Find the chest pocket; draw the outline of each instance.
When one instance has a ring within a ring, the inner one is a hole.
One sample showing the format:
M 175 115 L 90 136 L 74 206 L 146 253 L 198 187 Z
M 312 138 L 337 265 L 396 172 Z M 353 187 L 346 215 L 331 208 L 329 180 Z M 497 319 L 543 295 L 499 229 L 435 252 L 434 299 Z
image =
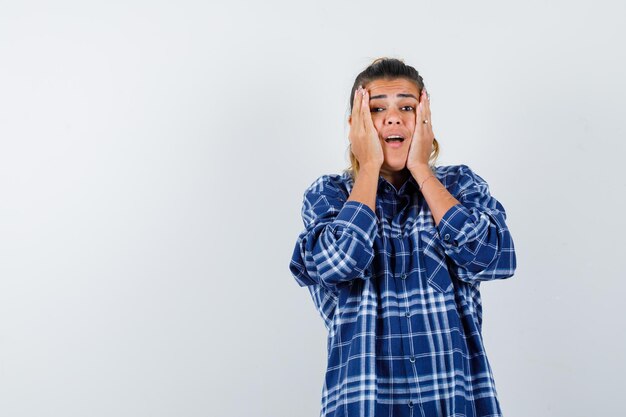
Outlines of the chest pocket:
M 435 227 L 423 229 L 418 231 L 420 242 L 419 254 L 422 265 L 425 269 L 426 278 L 429 285 L 438 292 L 445 293 L 453 290 L 453 285 L 450 274 L 448 270 L 446 256 L 443 248 L 438 245 Z

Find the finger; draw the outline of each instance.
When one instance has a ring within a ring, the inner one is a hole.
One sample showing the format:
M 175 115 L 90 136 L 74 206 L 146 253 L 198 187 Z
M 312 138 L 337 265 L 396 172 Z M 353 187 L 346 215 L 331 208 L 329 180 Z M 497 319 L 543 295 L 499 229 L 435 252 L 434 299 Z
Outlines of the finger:
M 361 118 L 364 128 L 373 127 L 369 105 L 369 96 L 368 92 L 364 88 L 363 93 L 363 99 L 361 105 Z
M 374 129 L 374 123 L 372 120 L 372 113 L 370 110 L 370 96 L 368 91 L 364 90 L 365 95 L 363 97 L 363 105 L 362 109 L 361 114 L 363 118 L 363 125 L 366 128 L 370 127 L 370 128 Z
M 431 123 L 431 118 L 430 103 L 429 96 L 426 90 L 424 88 L 423 93 L 423 118 L 424 120 L 428 120 L 429 124 Z
M 423 122 L 427 119 L 430 123 L 429 117 L 427 113 L 427 99 L 424 90 L 422 90 L 422 94 L 420 95 L 420 99 L 417 110 L 416 115 L 416 132 L 418 129 L 424 129 L 426 124 L 429 124 Z
M 418 104 L 416 108 L 415 115 L 415 127 L 412 136 L 412 142 L 417 141 L 420 134 L 420 129 L 421 129 L 420 125 L 421 121 L 420 116 L 421 118 L 420 109 L 420 105 Z
M 356 126 L 360 123 L 360 115 L 362 99 L 361 93 L 361 89 L 359 88 L 358 87 L 354 94 L 353 100 L 352 113 L 352 124 Z
M 423 124 L 424 116 L 423 118 L 424 113 L 423 106 L 423 101 L 418 104 L 416 115 L 416 134 L 418 133 L 418 129 L 422 129 L 424 122 Z
M 434 137 L 432 126 L 432 117 L 430 107 L 430 100 L 428 92 L 424 88 L 423 93 L 423 115 L 422 120 L 426 120 L 429 122 L 425 124 L 425 129 L 428 137 Z

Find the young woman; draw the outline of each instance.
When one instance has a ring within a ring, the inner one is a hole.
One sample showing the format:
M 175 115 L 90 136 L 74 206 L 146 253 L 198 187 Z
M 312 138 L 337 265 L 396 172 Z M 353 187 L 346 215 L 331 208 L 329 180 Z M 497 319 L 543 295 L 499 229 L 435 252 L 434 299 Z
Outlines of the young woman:
M 415 69 L 399 60 L 382 58 L 376 60 L 356 77 L 351 94 L 350 134 L 351 166 L 340 174 L 328 174 L 318 177 L 304 192 L 302 213 L 305 229 L 298 237 L 289 267 L 299 285 L 307 287 L 328 331 L 328 364 L 322 392 L 321 416 L 416 416 L 493 417 L 502 415 L 493 377 L 481 336 L 482 310 L 479 288 L 480 282 L 512 277 L 517 265 L 512 237 L 507 227 L 504 206 L 490 194 L 487 182 L 466 165 L 435 166 L 439 146 L 433 134 L 429 101 L 422 78 Z

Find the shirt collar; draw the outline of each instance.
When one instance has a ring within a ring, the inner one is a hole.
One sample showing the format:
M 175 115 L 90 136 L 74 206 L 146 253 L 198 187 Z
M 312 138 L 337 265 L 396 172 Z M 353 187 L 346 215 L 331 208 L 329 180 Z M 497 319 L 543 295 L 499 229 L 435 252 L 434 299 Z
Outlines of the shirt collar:
M 378 192 L 390 192 L 393 190 L 394 186 L 381 175 L 379 175 L 378 184 Z M 415 190 L 419 190 L 419 186 L 413 175 L 409 175 L 408 179 L 405 182 L 398 191 L 402 190 L 402 187 L 405 187 L 403 192 L 407 193 L 412 186 Z M 346 169 L 343 173 L 344 177 L 353 183 L 353 181 L 349 172 Z
M 409 175 L 408 178 L 402 186 L 397 191 L 403 190 L 405 194 L 408 193 L 410 188 L 412 187 L 417 190 L 419 190 L 419 187 L 413 175 Z M 381 175 L 379 175 L 378 186 L 378 191 L 392 191 L 395 187 Z M 403 188 L 404 186 L 404 191 Z

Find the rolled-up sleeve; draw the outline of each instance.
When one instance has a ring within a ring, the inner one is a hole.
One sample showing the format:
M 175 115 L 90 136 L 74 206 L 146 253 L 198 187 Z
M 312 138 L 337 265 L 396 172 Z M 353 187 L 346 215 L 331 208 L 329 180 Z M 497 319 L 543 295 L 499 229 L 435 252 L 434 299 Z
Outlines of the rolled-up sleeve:
M 304 286 L 320 284 L 326 288 L 333 290 L 340 284 L 363 276 L 363 273 L 373 260 L 374 254 L 373 246 L 377 230 L 377 218 L 375 213 L 368 205 L 355 201 L 347 201 L 347 195 L 335 184 L 330 176 L 321 176 L 304 192 L 302 215 L 305 228 L 298 237 L 289 266 L 290 271 L 300 286 Z
M 516 268 L 516 258 L 513 240 L 510 232 L 506 224 L 506 213 L 503 205 L 490 194 L 487 182 L 473 171 L 466 165 L 460 165 L 459 172 L 457 178 L 459 190 L 456 196 L 460 203 L 450 208 L 445 214 L 437 226 L 440 242 L 446 254 L 451 261 L 449 266 L 460 280 L 467 282 L 483 281 L 507 278 L 513 276 Z

